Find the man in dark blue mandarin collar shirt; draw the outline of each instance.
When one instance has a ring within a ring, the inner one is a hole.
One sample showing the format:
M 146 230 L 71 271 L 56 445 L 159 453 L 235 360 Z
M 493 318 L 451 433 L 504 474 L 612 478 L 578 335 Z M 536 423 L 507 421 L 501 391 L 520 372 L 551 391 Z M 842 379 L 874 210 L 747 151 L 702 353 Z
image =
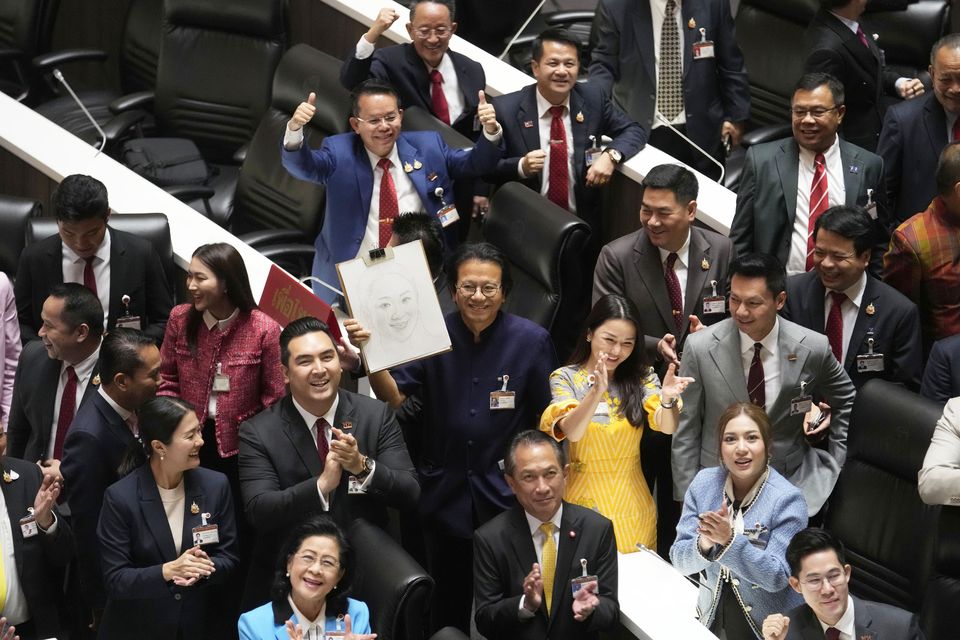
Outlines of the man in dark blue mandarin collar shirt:
M 500 250 L 488 243 L 463 244 L 452 259 L 453 295 L 458 310 L 445 318 L 453 350 L 388 371 L 371 374 L 370 383 L 377 396 L 396 408 L 416 397 L 422 404 L 419 415 L 422 426 L 422 450 L 416 464 L 421 486 L 420 511 L 425 532 L 428 567 L 436 582 L 433 624 L 438 627 L 454 625 L 469 633 L 469 616 L 472 598 L 472 537 L 474 529 L 516 503 L 504 480 L 500 462 L 511 438 L 519 431 L 535 427 L 543 410 L 550 403 L 549 375 L 559 364 L 547 330 L 527 320 L 500 310 L 511 287 L 509 265 Z M 345 324 L 353 342 L 360 343 L 368 339 L 371 333 L 350 319 Z

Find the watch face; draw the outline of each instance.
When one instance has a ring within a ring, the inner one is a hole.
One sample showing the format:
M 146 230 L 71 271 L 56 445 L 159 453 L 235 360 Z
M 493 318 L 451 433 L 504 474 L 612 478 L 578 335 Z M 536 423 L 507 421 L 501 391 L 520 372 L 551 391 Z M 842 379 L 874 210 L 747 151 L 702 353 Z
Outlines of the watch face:
M 364 467 L 367 472 L 372 471 L 374 464 L 373 466 L 373 461 L 371 458 L 367 457 L 364 460 Z

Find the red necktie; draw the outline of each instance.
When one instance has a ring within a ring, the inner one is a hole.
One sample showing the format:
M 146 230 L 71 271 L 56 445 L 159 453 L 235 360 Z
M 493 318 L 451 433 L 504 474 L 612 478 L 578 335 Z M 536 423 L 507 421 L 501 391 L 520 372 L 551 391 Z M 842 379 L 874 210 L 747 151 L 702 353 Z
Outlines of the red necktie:
M 388 158 L 381 158 L 378 163 L 378 167 L 382 169 L 379 197 L 379 236 L 378 240 L 380 248 L 386 247 L 392 234 L 392 222 L 399 214 L 399 206 L 395 184 L 389 170 L 393 163 Z
M 563 117 L 565 106 L 554 106 L 549 108 L 552 115 L 549 146 L 549 183 L 547 195 L 549 200 L 566 210 L 569 206 L 569 179 L 567 151 L 567 144 Z
M 92 291 L 94 295 L 98 295 L 96 280 L 94 275 L 93 266 L 94 257 L 85 258 L 85 265 L 83 275 L 83 285 Z
M 758 342 L 754 344 L 754 355 L 749 369 L 747 385 L 750 402 L 762 408 L 765 408 L 765 378 L 761 359 L 760 355 L 762 344 Z
M 53 458 L 58 460 L 61 459 L 65 437 L 75 415 L 77 386 L 78 379 L 73 366 L 66 366 L 67 379 L 62 394 L 58 417 L 56 434 L 54 443 Z
M 830 627 L 825 630 L 825 640 L 839 640 L 840 636 L 840 632 L 838 628 Z
M 130 431 L 135 437 L 139 436 L 138 418 L 136 414 L 131 414 L 125 421 Z
M 317 450 L 321 465 L 321 469 L 325 466 L 325 462 L 327 455 L 329 452 L 329 444 L 326 435 L 326 431 L 327 423 L 325 419 L 321 418 L 315 422 L 315 426 L 317 437 Z
M 683 309 L 682 294 L 679 280 L 675 272 L 674 267 L 678 257 L 678 253 L 670 253 L 667 258 L 664 272 L 665 280 L 669 296 L 678 339 L 682 329 L 683 319 Z
M 820 215 L 829 208 L 828 185 L 824 156 L 821 152 L 815 155 L 815 166 L 810 195 L 806 263 L 805 270 L 810 271 L 813 267 L 814 231 L 816 222 Z
M 442 88 L 443 78 L 439 70 L 434 69 L 430 72 L 431 84 L 431 96 L 432 110 L 435 116 L 446 124 L 450 125 L 449 107 Z
M 865 34 L 861 27 L 858 25 L 856 34 L 859 39 L 864 46 L 869 49 L 869 43 Z
M 846 294 L 839 292 L 831 291 L 832 305 L 830 309 L 825 327 L 825 332 L 831 348 L 837 360 L 842 364 L 843 322 L 841 305 L 847 298 Z
M 957 117 L 953 124 L 952 131 L 952 141 L 956 141 L 960 140 L 960 117 Z

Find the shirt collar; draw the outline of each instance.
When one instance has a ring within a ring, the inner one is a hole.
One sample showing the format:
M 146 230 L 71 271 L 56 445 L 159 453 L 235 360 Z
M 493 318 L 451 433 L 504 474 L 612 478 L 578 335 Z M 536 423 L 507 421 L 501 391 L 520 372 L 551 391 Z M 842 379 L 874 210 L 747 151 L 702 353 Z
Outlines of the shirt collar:
M 766 481 L 769 475 L 769 466 L 768 466 L 761 475 L 755 482 L 740 502 L 740 510 L 744 511 L 750 506 L 763 485 Z M 732 474 L 727 473 L 727 477 L 724 486 L 724 491 L 730 504 L 734 504 L 735 500 L 732 478 Z
M 296 606 L 292 598 L 292 596 L 288 595 L 288 601 L 294 614 L 297 618 L 298 626 L 305 635 L 314 628 L 319 628 L 322 632 L 325 627 L 325 602 L 322 607 L 317 618 L 313 620 L 309 620 Z
M 830 165 L 835 159 L 839 153 L 839 137 L 835 135 L 834 141 L 831 145 L 824 153 L 824 157 L 826 169 L 829 170 Z M 800 146 L 800 160 L 805 166 L 814 167 L 816 152 Z
M 480 337 L 479 342 L 484 342 L 501 323 L 505 312 L 501 308 L 498 312 L 493 322 L 486 328 L 480 332 Z M 470 342 L 474 341 L 472 332 L 463 320 L 462 315 L 458 309 L 456 312 L 459 322 L 452 325 L 461 331 L 462 336 Z
M 768 334 L 759 341 L 767 352 L 774 353 L 778 341 L 779 331 L 779 320 L 778 316 L 775 320 L 774 326 Z M 738 329 L 741 345 L 741 353 L 745 353 L 749 351 L 753 350 L 755 342 L 751 337 L 741 330 Z
M 216 319 L 207 309 L 203 313 L 203 321 L 208 330 L 213 330 L 215 326 L 222 331 L 226 329 L 230 324 L 239 315 L 239 306 L 226 318 L 221 320 Z
M 549 109 L 553 106 L 562 106 L 560 105 L 552 105 L 540 92 L 538 87 L 535 91 L 537 107 L 537 112 L 540 118 L 543 118 L 549 116 Z M 569 111 L 570 96 L 568 94 L 562 104 L 566 109 L 567 113 Z
M 291 393 L 291 399 L 296 409 L 301 416 L 308 429 L 312 429 L 317 420 L 322 418 L 326 420 L 327 424 L 333 426 L 335 417 L 339 402 L 339 393 L 335 396 L 334 400 L 329 409 L 323 416 L 315 416 L 304 408 Z
M 73 367 L 79 381 L 83 381 L 88 379 L 98 361 L 99 355 L 99 345 L 93 352 L 80 362 L 72 364 Z M 63 360 L 61 367 L 61 376 L 67 367 L 72 365 Z
M 427 70 L 428 74 L 434 70 L 439 70 L 444 79 L 445 83 L 447 80 L 448 74 L 455 74 L 455 69 L 453 66 L 452 61 L 449 55 L 449 51 L 444 53 L 439 64 L 435 68 L 424 61 L 424 65 Z
M 396 141 L 387 157 L 391 162 L 394 167 L 402 168 L 402 164 L 399 158 Z M 378 163 L 382 158 L 373 153 L 369 149 L 363 148 L 366 152 L 371 165 L 372 171 L 375 172 L 378 167 Z
M 99 263 L 104 263 L 109 261 L 111 242 L 111 234 L 108 228 L 100 245 L 93 257 L 99 260 Z M 68 261 L 75 264 L 84 262 L 85 258 L 82 258 L 65 243 L 61 242 L 63 255 Z
M 104 389 L 102 384 L 98 389 L 98 393 L 121 418 L 122 420 L 127 421 L 133 413 L 127 410 L 116 403 Z
M 691 233 L 688 228 L 686 240 L 680 249 L 676 252 L 678 256 L 678 261 L 684 266 L 689 268 L 689 252 Z M 658 247 L 659 253 L 660 253 L 661 263 L 665 263 L 668 257 L 671 252 L 665 249 Z
M 846 609 L 844 613 L 835 625 L 828 625 L 818 619 L 825 635 L 827 629 L 832 626 L 849 637 L 855 639 L 854 612 L 854 604 L 851 596 L 848 593 Z
M 529 514 L 528 512 L 524 511 L 525 516 L 529 527 L 531 536 L 536 534 L 543 522 Z M 550 521 L 559 532 L 560 526 L 563 508 L 562 502 L 559 508 Z
M 867 276 L 865 271 L 858 280 L 852 285 L 842 292 L 846 295 L 848 299 L 852 301 L 855 306 L 859 309 L 865 289 Z M 829 297 L 832 290 L 826 288 L 825 296 L 825 300 Z
M 837 19 L 850 29 L 854 33 L 856 33 L 859 27 L 859 23 L 855 20 L 851 20 L 836 13 L 830 10 L 831 15 Z

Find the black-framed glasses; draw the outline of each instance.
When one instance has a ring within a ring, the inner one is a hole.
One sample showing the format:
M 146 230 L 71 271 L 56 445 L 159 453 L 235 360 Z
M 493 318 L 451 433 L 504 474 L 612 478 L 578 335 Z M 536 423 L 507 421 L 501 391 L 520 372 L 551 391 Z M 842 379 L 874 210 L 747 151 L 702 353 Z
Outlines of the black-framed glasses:
M 489 298 L 494 297 L 501 288 L 501 284 L 487 283 L 479 287 L 473 283 L 463 283 L 457 286 L 457 290 L 463 295 L 467 297 L 472 297 L 479 290 L 484 297 Z
M 385 116 L 369 119 L 365 119 L 358 116 L 353 116 L 359 121 L 374 127 L 379 127 L 382 123 L 391 124 L 397 121 L 400 116 L 400 113 L 392 113 Z
M 821 119 L 829 113 L 838 109 L 838 105 L 830 108 L 824 108 L 820 107 L 812 108 L 792 108 L 791 113 L 794 119 L 799 120 L 804 120 L 808 114 L 815 119 Z

